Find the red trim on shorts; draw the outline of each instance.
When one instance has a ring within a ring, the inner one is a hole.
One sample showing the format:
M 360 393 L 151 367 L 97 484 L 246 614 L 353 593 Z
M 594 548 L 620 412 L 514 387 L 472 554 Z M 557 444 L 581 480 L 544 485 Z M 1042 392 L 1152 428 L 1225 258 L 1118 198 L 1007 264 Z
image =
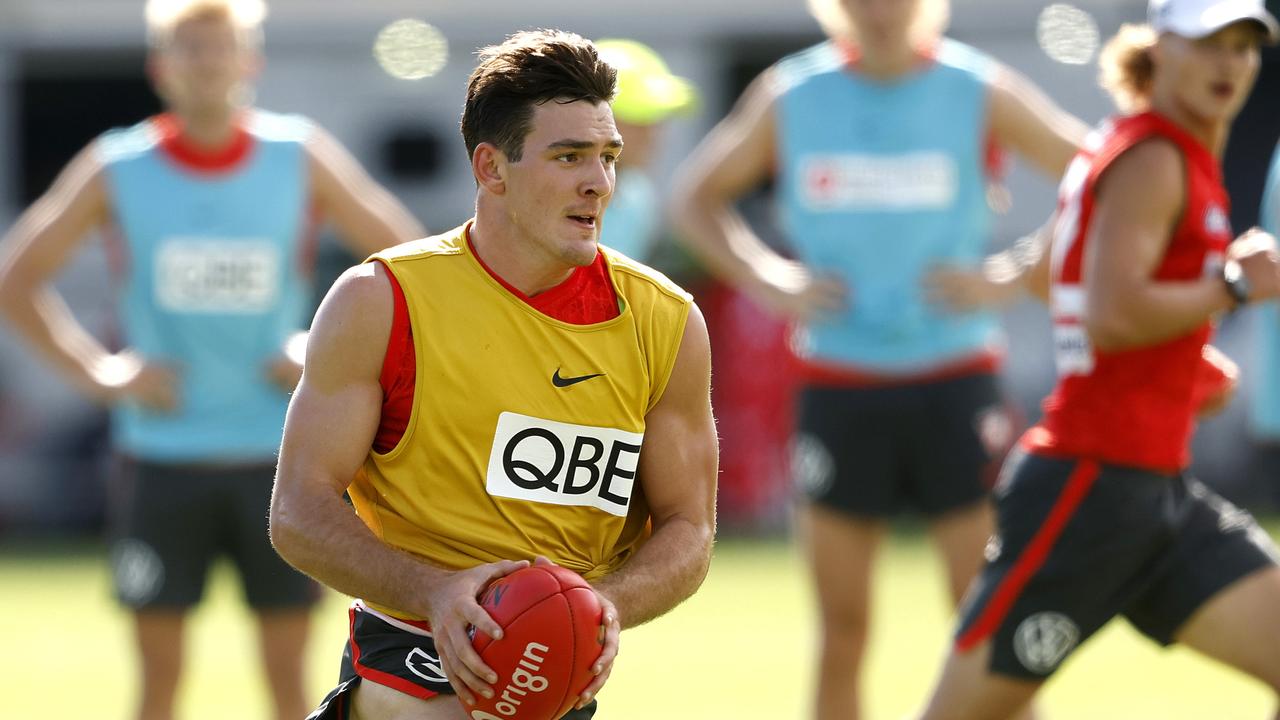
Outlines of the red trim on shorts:
M 811 386 L 843 388 L 877 387 L 947 381 L 975 375 L 994 374 L 999 371 L 1003 358 L 1002 353 L 995 351 L 985 351 L 980 354 L 952 361 L 921 373 L 898 375 L 888 375 L 865 371 L 853 367 L 813 360 L 802 361 L 801 376 L 804 383 Z
M 1094 460 L 1079 460 L 1056 501 L 1037 532 L 993 594 L 984 609 L 969 629 L 956 640 L 955 647 L 958 652 L 967 652 L 992 635 L 1002 623 L 1029 581 L 1043 565 L 1057 540 L 1100 474 L 1100 465 Z
M 352 606 L 349 610 L 349 635 L 352 652 L 352 663 L 356 674 L 362 678 L 378 684 L 383 685 L 423 700 L 428 700 L 440 694 L 399 677 L 363 665 L 359 662 L 360 652 L 354 633 L 354 626 L 357 609 Z

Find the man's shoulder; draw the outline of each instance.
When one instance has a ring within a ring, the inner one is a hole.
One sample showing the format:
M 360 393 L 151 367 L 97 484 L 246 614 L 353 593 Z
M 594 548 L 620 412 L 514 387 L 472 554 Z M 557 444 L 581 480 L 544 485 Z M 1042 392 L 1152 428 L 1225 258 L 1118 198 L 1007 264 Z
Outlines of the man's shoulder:
M 782 58 L 772 68 L 773 76 L 780 85 L 780 89 L 791 89 L 817 78 L 841 72 L 845 62 L 838 46 L 832 41 L 828 40 L 809 47 Z
M 608 247 L 600 246 L 610 267 L 614 280 L 624 294 L 628 296 L 633 295 L 635 290 L 648 291 L 660 296 L 672 299 L 684 304 L 692 303 L 692 295 L 661 272 Z
M 936 51 L 937 67 L 954 75 L 969 78 L 984 86 L 994 81 L 1001 66 L 996 60 L 986 53 L 972 46 L 951 38 L 943 37 L 939 41 Z
M 148 118 L 130 126 L 113 128 L 103 133 L 95 140 L 94 145 L 98 159 L 103 165 L 107 165 L 139 157 L 153 150 L 159 143 L 161 136 L 153 118 Z
M 311 136 L 316 126 L 314 122 L 305 116 L 298 114 L 284 114 L 255 108 L 247 113 L 244 125 L 246 130 L 259 141 L 273 143 L 305 143 Z
M 441 256 L 454 256 L 464 254 L 465 235 L 463 226 L 446 232 L 393 246 L 373 254 L 370 258 L 393 264 Z

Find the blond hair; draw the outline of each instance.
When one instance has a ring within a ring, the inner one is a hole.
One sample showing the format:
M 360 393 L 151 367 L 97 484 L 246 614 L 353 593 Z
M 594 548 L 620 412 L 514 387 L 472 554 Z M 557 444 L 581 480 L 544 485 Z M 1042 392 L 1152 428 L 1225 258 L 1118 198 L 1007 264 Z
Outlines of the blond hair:
M 918 46 L 931 44 L 944 34 L 949 24 L 950 16 L 950 0 L 918 0 L 918 6 L 909 32 L 913 44 Z M 829 37 L 849 41 L 856 44 L 858 40 L 857 29 L 840 0 L 807 0 L 808 10 Z
M 1117 107 L 1124 113 L 1138 112 L 1146 108 L 1150 101 L 1154 71 L 1154 65 L 1150 51 L 1157 41 L 1158 35 L 1150 24 L 1124 24 L 1106 44 L 1101 52 L 1099 62 L 1099 83 L 1111 96 Z
M 247 38 L 254 43 L 261 42 L 261 25 L 268 11 L 264 0 L 147 0 L 145 11 L 148 39 L 153 48 L 168 44 L 177 25 L 189 20 L 212 18 L 229 20 Z

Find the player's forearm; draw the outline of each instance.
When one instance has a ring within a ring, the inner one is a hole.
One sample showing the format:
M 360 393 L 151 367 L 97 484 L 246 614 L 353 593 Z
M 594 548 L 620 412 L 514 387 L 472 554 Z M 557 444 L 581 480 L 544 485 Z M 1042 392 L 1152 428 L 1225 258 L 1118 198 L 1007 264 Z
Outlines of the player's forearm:
M 374 216 L 375 222 L 362 224 L 363 236 L 360 240 L 361 250 L 366 255 L 406 242 L 427 236 L 428 232 L 418 220 L 414 217 L 398 202 L 384 191 L 374 202 L 375 209 Z
M 13 330 L 71 384 L 96 398 L 102 391 L 101 375 L 109 370 L 111 354 L 76 321 L 59 294 L 50 288 L 5 283 L 9 286 L 0 291 L 0 312 Z
M 695 592 L 704 580 L 709 568 L 714 530 L 709 524 L 682 518 L 677 518 L 660 525 L 646 543 L 619 569 L 594 583 L 595 587 L 616 605 L 623 629 L 645 623 L 666 613 Z
M 418 219 L 414 216 L 399 202 L 388 193 L 384 191 L 381 201 L 382 211 L 382 216 L 386 218 L 386 233 L 393 245 L 428 236 L 428 231 Z
M 279 479 L 271 507 L 269 524 L 271 541 L 281 557 L 299 570 L 341 593 L 424 617 L 430 614 L 427 590 L 449 572 L 381 542 L 363 523 L 341 497 L 330 492 L 282 492 Z
M 702 199 L 697 196 L 681 204 L 677 207 L 675 219 L 683 242 L 717 278 L 749 293 L 765 281 L 768 269 L 787 261 L 762 242 L 737 211 L 726 203 Z
M 362 259 L 367 256 L 393 246 L 426 236 L 427 232 L 420 222 L 389 193 L 375 186 L 371 186 L 364 191 L 365 200 L 361 205 L 349 200 L 347 204 L 355 207 L 340 206 L 333 211 L 334 220 L 338 225 L 347 248 Z
M 1100 350 L 1116 351 L 1153 345 L 1190 333 L 1219 313 L 1231 309 L 1233 302 L 1222 280 L 1215 276 L 1187 282 L 1151 282 L 1120 294 L 1109 302 L 1090 302 L 1086 309 L 1085 325 L 1092 343 Z
M 1023 286 L 1025 291 L 1037 299 L 1042 303 L 1047 305 L 1050 300 L 1052 261 L 1050 249 L 1050 235 L 1046 226 L 1034 236 L 1028 251 L 1036 254 L 1032 263 L 1023 275 Z

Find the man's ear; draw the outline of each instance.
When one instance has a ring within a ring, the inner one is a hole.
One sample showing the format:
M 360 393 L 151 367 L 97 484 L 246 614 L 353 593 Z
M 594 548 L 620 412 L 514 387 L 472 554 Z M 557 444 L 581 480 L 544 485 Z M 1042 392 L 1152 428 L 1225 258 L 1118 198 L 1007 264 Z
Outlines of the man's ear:
M 509 162 L 504 152 L 492 143 L 483 142 L 478 145 L 472 155 L 472 162 L 473 174 L 478 184 L 493 194 L 498 195 L 504 194 Z

